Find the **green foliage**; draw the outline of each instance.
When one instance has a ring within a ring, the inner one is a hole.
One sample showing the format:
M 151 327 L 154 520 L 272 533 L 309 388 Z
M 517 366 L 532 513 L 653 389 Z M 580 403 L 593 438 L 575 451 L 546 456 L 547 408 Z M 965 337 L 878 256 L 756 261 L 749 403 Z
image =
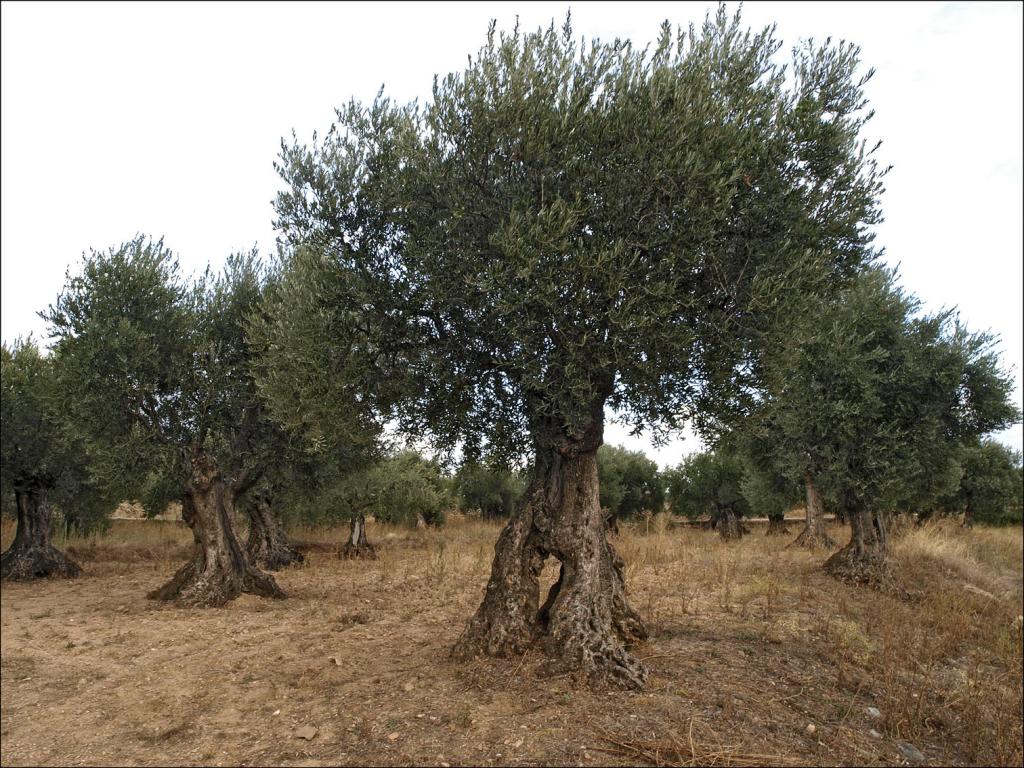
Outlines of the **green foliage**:
M 744 474 L 743 462 L 736 453 L 725 451 L 690 454 L 679 465 L 666 471 L 666 477 L 670 507 L 673 513 L 691 518 L 707 514 L 717 517 L 720 512 L 730 508 L 738 516 L 749 515 L 750 507 L 743 493 L 742 485 Z
M 355 471 L 340 474 L 326 486 L 315 502 L 323 519 L 346 519 L 359 514 L 371 515 L 381 522 L 415 524 L 419 515 L 426 524 L 436 526 L 444 525 L 444 511 L 454 505 L 454 494 L 451 482 L 442 474 L 439 464 L 435 461 L 426 459 L 415 451 L 405 450 L 384 458 L 378 462 Z
M 381 430 L 380 401 L 388 402 L 391 377 L 381 369 L 379 348 L 361 337 L 368 315 L 356 310 L 345 312 L 335 310 L 344 305 L 344 297 L 334 296 L 329 264 L 307 249 L 299 249 L 292 255 L 283 254 L 270 274 L 259 312 L 250 314 L 246 338 L 259 352 L 253 359 L 252 370 L 261 398 L 277 423 L 318 451 L 327 452 L 352 466 L 374 458 Z
M 494 468 L 485 464 L 469 462 L 462 465 L 456 474 L 455 483 L 461 507 L 467 510 L 479 510 L 482 516 L 488 518 L 502 518 L 509 517 L 526 488 L 526 481 L 521 474 L 506 469 Z
M 806 292 L 855 271 L 865 259 L 882 175 L 857 138 L 867 115 L 855 47 L 803 47 L 795 52 L 796 79 L 790 87 L 774 56 L 780 45 L 769 30 L 751 34 L 721 9 L 700 28 L 674 32 L 667 24 L 653 49 L 638 51 L 627 42 L 577 44 L 570 28 L 490 34 L 464 71 L 438 79 L 426 105 L 397 106 L 381 94 L 371 106 L 349 103 L 320 142 L 283 144 L 278 170 L 286 186 L 276 199 L 277 225 L 290 248 L 284 281 L 288 294 L 269 330 L 277 382 L 264 385 L 279 413 L 316 433 L 325 432 L 328 404 L 354 390 L 382 414 L 390 411 L 407 433 L 430 437 L 442 451 L 461 446 L 470 462 L 487 453 L 503 460 L 564 439 L 579 440 L 610 404 L 635 427 L 668 429 L 681 425 L 681 415 L 738 398 L 765 329 Z
M 804 501 L 804 489 L 801 484 L 793 481 L 748 457 L 744 457 L 742 477 L 740 483 L 740 489 L 752 515 L 776 518 L 784 516 L 785 512 Z
M 14 489 L 34 486 L 43 490 L 48 500 L 75 529 L 86 532 L 105 526 L 108 507 L 100 502 L 91 483 L 81 444 L 76 438 L 62 403 L 62 395 L 53 358 L 43 356 L 31 338 L 16 340 L 9 348 L 5 343 L 0 350 L 0 492 L 4 514 L 16 515 Z
M 161 241 L 152 242 L 140 236 L 116 249 L 84 256 L 80 274 L 67 279 L 63 292 L 43 316 L 50 324 L 50 335 L 56 337 L 55 351 L 60 362 L 58 374 L 76 425 L 85 440 L 91 470 L 112 503 L 128 498 L 139 499 L 148 510 L 162 509 L 168 501 L 180 497 L 176 485 L 166 480 L 180 460 L 180 447 L 192 441 L 199 428 L 195 412 L 203 401 L 203 366 L 192 357 L 199 351 L 199 291 L 186 285 L 179 275 L 177 262 Z
M 912 510 L 932 505 L 936 498 L 954 490 L 959 479 L 959 446 L 982 433 L 1008 425 L 1020 416 L 1009 400 L 1010 378 L 999 370 L 989 335 L 969 333 L 956 323 L 950 310 L 927 316 L 917 316 L 918 302 L 897 288 L 893 272 L 873 268 L 834 297 L 817 297 L 786 329 L 775 353 L 766 360 L 765 396 L 744 427 L 753 444 L 769 450 L 771 470 L 797 483 L 807 471 L 847 509 Z
M 200 450 L 214 456 L 227 481 L 240 493 L 267 472 L 280 481 L 292 463 L 303 461 L 302 450 L 271 419 L 256 390 L 252 369 L 262 350 L 248 341 L 247 327 L 261 309 L 270 280 L 255 252 L 230 256 L 222 272 L 185 280 L 173 255 L 162 243 L 139 236 L 119 247 L 84 255 L 80 274 L 69 276 L 57 302 L 41 315 L 50 322 L 62 390 L 89 457 L 90 468 L 108 500 L 139 499 L 150 514 L 163 509 L 168 502 L 182 497 L 187 451 Z
M 665 492 L 657 464 L 640 452 L 630 451 L 622 447 L 605 445 L 598 450 L 597 457 L 601 506 L 609 510 L 618 517 L 627 518 L 645 511 L 656 513 L 662 510 L 665 500 Z
M 961 459 L 962 475 L 957 491 L 939 502 L 948 511 L 969 511 L 973 520 L 993 524 L 1019 524 L 1022 520 L 1022 469 L 1020 453 L 1012 450 L 995 440 L 983 440 L 964 449 Z

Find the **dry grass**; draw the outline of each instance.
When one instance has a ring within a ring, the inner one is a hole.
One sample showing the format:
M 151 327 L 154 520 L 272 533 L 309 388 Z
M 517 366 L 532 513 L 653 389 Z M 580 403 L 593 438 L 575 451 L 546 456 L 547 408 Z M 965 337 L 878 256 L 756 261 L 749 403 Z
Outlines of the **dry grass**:
M 371 524 L 368 535 L 379 548 L 376 562 L 340 561 L 333 554 L 348 528 L 293 530 L 292 535 L 307 546 L 307 565 L 278 574 L 290 598 L 282 602 L 243 597 L 223 609 L 199 611 L 162 607 L 143 598 L 183 560 L 192 536 L 183 525 L 163 522 L 117 521 L 105 537 L 64 542 L 86 569 L 79 581 L 3 586 L 2 744 L 5 764 L 90 764 L 580 764 L 725 765 L 902 764 L 899 742 L 910 742 L 934 764 L 1022 764 L 1021 529 L 961 529 L 941 522 L 903 531 L 893 543 L 898 575 L 915 596 L 910 602 L 836 582 L 820 572 L 825 555 L 784 548 L 791 537 L 764 537 L 761 529 L 731 545 L 710 531 L 671 526 L 662 517 L 625 526 L 614 542 L 624 557 L 631 600 L 647 621 L 652 638 L 635 651 L 652 670 L 645 693 L 593 693 L 568 677 L 544 678 L 536 651 L 517 659 L 453 663 L 446 654 L 482 595 L 498 530 L 496 525 L 454 515 L 441 532 Z M 311 742 L 294 738 L 300 724 L 319 728 Z M 556 578 L 553 562 L 542 576 L 545 586 Z M 14 531 L 6 522 L 0 535 L 5 546 Z M 882 711 L 877 721 L 865 712 L 870 705 Z

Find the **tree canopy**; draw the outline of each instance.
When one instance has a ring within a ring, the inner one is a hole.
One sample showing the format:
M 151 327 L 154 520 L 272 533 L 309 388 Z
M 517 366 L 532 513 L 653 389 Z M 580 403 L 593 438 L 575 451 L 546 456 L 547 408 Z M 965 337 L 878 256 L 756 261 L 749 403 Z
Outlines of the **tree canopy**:
M 1022 477 L 1021 454 L 994 440 L 985 439 L 966 446 L 960 458 L 959 466 L 962 472 L 958 486 L 954 492 L 939 500 L 939 504 L 948 511 L 965 512 L 965 521 L 969 524 L 975 521 L 1002 524 L 1021 521 Z
M 464 72 L 438 78 L 427 104 L 398 106 L 382 95 L 370 106 L 348 103 L 322 141 L 284 145 L 278 169 L 287 187 L 277 197 L 278 226 L 296 252 L 294 283 L 308 287 L 282 308 L 290 316 L 320 312 L 322 351 L 304 350 L 309 331 L 282 319 L 287 348 L 304 363 L 323 355 L 348 368 L 355 359 L 408 379 L 409 389 L 398 405 L 398 417 L 410 432 L 431 434 L 441 448 L 461 442 L 470 458 L 481 450 L 521 455 L 550 419 L 570 432 L 592 422 L 595 403 L 608 402 L 636 427 L 677 426 L 696 404 L 735 379 L 759 319 L 808 282 L 851 273 L 864 260 L 881 174 L 856 137 L 866 114 L 855 47 L 798 48 L 792 85 L 772 59 L 780 44 L 768 30 L 751 34 L 722 10 L 701 28 L 675 33 L 666 25 L 653 51 L 637 51 L 627 42 L 577 44 L 570 26 L 527 34 L 494 32 Z
M 628 450 L 618 446 L 605 445 L 598 450 L 597 458 L 601 505 L 617 517 L 630 517 L 645 511 L 655 513 L 662 511 L 665 499 L 665 491 L 657 464 L 641 452 Z
M 255 351 L 246 343 L 245 324 L 258 306 L 265 282 L 255 253 L 230 256 L 222 273 L 188 280 L 181 275 L 176 258 L 162 243 L 140 236 L 108 251 L 85 254 L 79 274 L 68 275 L 63 291 L 43 316 L 50 324 L 62 387 L 87 451 L 93 476 L 110 500 L 139 499 L 149 511 L 161 509 L 171 500 L 183 500 L 183 516 L 192 528 L 198 545 L 195 556 L 164 589 L 152 595 L 214 605 L 246 591 L 283 596 L 274 581 L 248 563 L 233 533 L 230 512 L 235 498 L 249 490 L 275 455 L 282 438 L 256 394 L 250 363 Z

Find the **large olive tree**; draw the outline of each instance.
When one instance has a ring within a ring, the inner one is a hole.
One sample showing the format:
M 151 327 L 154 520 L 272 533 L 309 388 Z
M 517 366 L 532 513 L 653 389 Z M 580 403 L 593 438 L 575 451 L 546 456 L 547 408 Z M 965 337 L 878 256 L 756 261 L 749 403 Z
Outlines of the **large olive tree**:
M 773 60 L 780 45 L 770 30 L 751 34 L 721 11 L 700 28 L 674 32 L 667 23 L 653 48 L 639 51 L 626 41 L 577 43 L 570 28 L 490 35 L 464 71 L 438 79 L 426 104 L 399 106 L 380 96 L 370 107 L 349 103 L 323 139 L 283 146 L 279 169 L 286 186 L 276 200 L 279 229 L 293 251 L 294 282 L 310 288 L 291 303 L 300 316 L 315 308 L 324 329 L 315 340 L 281 334 L 278 344 L 303 372 L 287 377 L 297 402 L 304 400 L 300 377 L 314 376 L 318 359 L 359 378 L 368 371 L 404 392 L 390 412 L 402 429 L 472 458 L 533 456 L 532 481 L 499 539 L 484 599 L 458 642 L 457 655 L 521 653 L 539 640 L 554 669 L 571 669 L 627 687 L 642 687 L 647 671 L 626 648 L 647 635 L 642 620 L 627 600 L 621 560 L 607 541 L 600 509 L 596 458 L 609 405 L 635 428 L 674 429 L 699 410 L 733 406 L 755 369 L 763 331 L 791 300 L 858 269 L 865 257 L 865 225 L 875 221 L 880 173 L 856 137 L 865 116 L 855 48 L 847 46 L 798 49 L 790 80 Z M 560 576 L 542 604 L 537 578 L 549 556 L 560 561 Z
M 73 577 L 81 573 L 80 567 L 52 545 L 52 507 L 55 497 L 61 497 L 69 505 L 87 493 L 80 446 L 74 438 L 60 407 L 60 394 L 52 359 L 41 355 L 34 341 L 30 338 L 17 340 L 9 347 L 5 343 L 0 350 L 0 494 L 14 499 L 17 519 L 15 538 L 0 559 L 0 579 L 25 580 L 48 576 Z
M 43 315 L 49 322 L 60 366 L 61 384 L 89 453 L 91 470 L 111 500 L 138 498 L 147 509 L 162 509 L 169 500 L 181 499 L 184 519 L 195 535 L 194 555 L 169 582 L 149 596 L 197 605 L 218 605 L 244 592 L 273 597 L 284 597 L 274 579 L 253 564 L 235 535 L 232 513 L 236 499 L 254 487 L 272 456 L 267 455 L 265 441 L 274 428 L 265 416 L 251 377 L 243 330 L 247 316 L 261 296 L 255 254 L 233 256 L 221 275 L 185 280 L 174 257 L 163 245 L 140 236 L 118 247 L 85 255 L 79 274 L 69 275 L 59 298 Z

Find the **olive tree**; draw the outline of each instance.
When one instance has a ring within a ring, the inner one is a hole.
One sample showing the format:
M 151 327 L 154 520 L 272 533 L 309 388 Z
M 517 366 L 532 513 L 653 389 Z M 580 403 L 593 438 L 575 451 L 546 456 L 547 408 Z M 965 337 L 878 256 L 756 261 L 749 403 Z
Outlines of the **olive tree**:
M 341 109 L 327 134 L 310 145 L 284 142 L 278 169 L 286 187 L 276 198 L 279 231 L 294 253 L 295 284 L 308 287 L 293 303 L 300 315 L 315 305 L 328 332 L 309 337 L 298 323 L 278 338 L 305 375 L 321 361 L 352 378 L 335 380 L 376 398 L 381 380 L 396 390 L 391 415 L 404 432 L 428 436 L 439 450 L 505 459 L 530 455 L 532 481 L 498 540 L 485 597 L 456 645 L 457 656 L 520 654 L 539 641 L 554 670 L 570 669 L 626 687 L 642 687 L 647 671 L 627 648 L 647 636 L 642 620 L 627 600 L 622 560 L 607 541 L 600 506 L 596 453 L 603 441 L 606 406 L 635 429 L 674 430 L 697 411 L 729 406 L 753 369 L 763 328 L 801 295 L 858 269 L 865 258 L 866 226 L 876 220 L 880 173 L 857 137 L 866 115 L 855 47 L 799 47 L 791 79 L 773 59 L 780 45 L 770 29 L 752 34 L 722 10 L 701 27 L 676 32 L 666 23 L 654 47 L 638 51 L 627 41 L 576 43 L 570 25 L 530 33 L 490 31 L 485 45 L 463 71 L 438 79 L 426 104 L 396 105 L 381 94 L 369 107 L 354 102 Z M 541 604 L 537 577 L 550 556 L 560 562 L 560 577 Z M 298 385 L 296 399 L 313 403 Z
M 520 474 L 511 470 L 490 466 L 485 463 L 475 462 L 464 462 L 456 472 L 455 483 L 461 507 L 467 510 L 479 510 L 483 518 L 507 518 L 512 514 L 519 499 L 525 490 L 525 482 Z
M 740 481 L 740 489 L 752 515 L 762 515 L 768 518 L 767 536 L 790 535 L 785 520 L 785 512 L 802 501 L 801 486 L 773 469 L 770 464 L 748 455 L 744 455 L 742 477 Z
M 618 519 L 635 515 L 645 511 L 653 513 L 660 512 L 664 506 L 665 494 L 657 464 L 641 452 L 630 451 L 618 446 L 603 445 L 597 452 L 597 464 L 600 493 L 600 504 L 609 513 L 608 526 L 615 528 Z
M 746 532 L 740 518 L 750 513 L 750 507 L 743 492 L 744 465 L 740 457 L 732 452 L 720 450 L 692 454 L 667 473 L 669 499 L 673 512 L 690 518 L 706 514 L 710 516 L 712 527 L 716 528 L 722 538 L 728 540 L 739 539 Z
M 0 579 L 25 580 L 48 576 L 73 577 L 80 574 L 81 568 L 51 544 L 53 496 L 60 494 L 73 504 L 72 496 L 84 490 L 78 468 L 80 454 L 59 406 L 59 392 L 52 359 L 41 355 L 34 341 L 30 338 L 16 340 L 10 347 L 5 343 L 0 350 L 0 478 L 0 492 L 6 498 L 14 498 L 17 520 L 15 538 L 0 560 Z
M 944 510 L 962 512 L 964 527 L 972 527 L 975 521 L 994 523 L 1020 522 L 1021 474 L 1021 454 L 992 439 L 985 439 L 965 447 L 959 462 L 962 473 L 957 490 L 939 501 Z
M 162 509 L 169 500 L 181 499 L 183 518 L 195 536 L 194 555 L 168 583 L 150 593 L 150 597 L 198 605 L 219 605 L 245 592 L 272 597 L 285 596 L 273 578 L 254 565 L 236 536 L 231 513 L 237 498 L 255 486 L 269 458 L 263 451 L 263 435 L 273 427 L 264 416 L 250 373 L 242 333 L 247 313 L 259 296 L 255 254 L 233 256 L 220 276 L 205 275 L 191 281 L 182 278 L 176 258 L 159 242 L 140 236 L 118 247 L 85 255 L 79 274 L 69 275 L 58 299 L 45 313 L 60 363 L 61 382 L 86 445 L 95 475 L 110 499 L 137 498 L 149 509 Z
M 1008 399 L 1011 382 L 1001 370 L 987 334 L 972 334 L 957 323 L 951 310 L 922 316 L 918 301 L 898 288 L 893 271 L 873 268 L 834 298 L 816 300 L 813 310 L 793 321 L 787 340 L 770 359 L 768 395 L 753 417 L 752 432 L 762 428 L 762 444 L 772 443 L 776 465 L 794 482 L 813 473 L 829 490 L 851 524 L 851 542 L 828 560 L 825 567 L 837 576 L 863 582 L 886 583 L 887 514 L 931 503 L 956 487 L 959 445 L 989 431 L 1006 426 L 1019 416 Z

